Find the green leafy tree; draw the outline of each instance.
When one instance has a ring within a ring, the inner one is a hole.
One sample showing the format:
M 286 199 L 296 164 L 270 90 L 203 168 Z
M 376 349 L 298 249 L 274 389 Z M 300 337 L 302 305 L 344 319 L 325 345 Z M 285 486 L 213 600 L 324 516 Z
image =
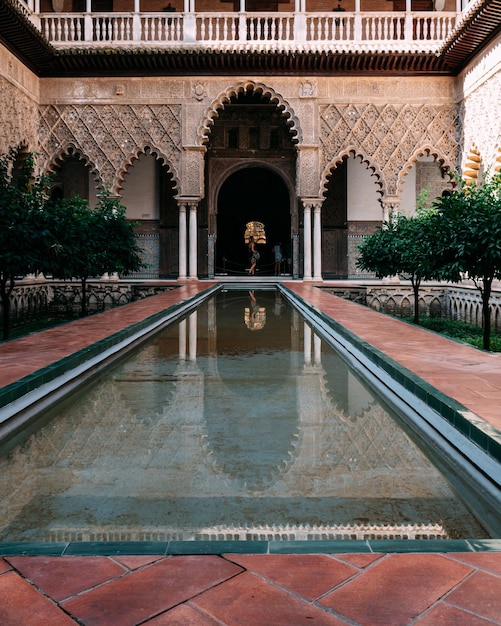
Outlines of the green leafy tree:
M 438 217 L 438 237 L 435 247 L 439 278 L 452 282 L 461 282 L 466 275 L 472 280 L 480 293 L 482 302 L 483 340 L 483 348 L 489 351 L 491 328 L 490 301 L 493 279 L 501 279 L 501 174 L 485 177 L 484 183 L 478 186 L 474 183 L 462 184 L 459 180 L 457 189 L 450 194 L 441 198 L 434 204 Z
M 139 249 L 133 231 L 133 225 L 126 220 L 125 209 L 118 201 L 106 192 L 101 194 L 96 209 L 89 208 L 88 201 L 77 196 L 70 199 L 59 199 L 49 202 L 46 208 L 47 229 L 51 232 L 52 239 L 44 261 L 44 270 L 57 278 L 65 279 L 78 278 L 81 284 L 81 316 L 87 315 L 87 286 L 89 278 L 101 276 L 106 272 L 118 272 L 125 275 L 130 272 L 139 270 L 142 266 Z
M 3 340 L 8 339 L 10 330 L 10 297 L 15 285 L 16 278 L 38 270 L 46 236 L 41 220 L 48 181 L 44 176 L 36 177 L 34 173 L 35 165 L 33 153 L 21 156 L 18 148 L 11 148 L 8 153 L 0 156 L 0 297 L 2 305 Z
M 435 260 L 432 243 L 434 239 L 435 219 L 433 212 L 421 209 L 415 216 L 409 217 L 401 215 L 396 216 L 388 222 L 383 223 L 382 227 L 369 237 L 359 246 L 360 254 L 357 265 L 365 271 L 374 272 L 379 279 L 389 275 L 400 275 L 411 281 L 414 298 L 414 323 L 419 324 L 419 291 L 422 281 L 434 278 L 436 274 Z

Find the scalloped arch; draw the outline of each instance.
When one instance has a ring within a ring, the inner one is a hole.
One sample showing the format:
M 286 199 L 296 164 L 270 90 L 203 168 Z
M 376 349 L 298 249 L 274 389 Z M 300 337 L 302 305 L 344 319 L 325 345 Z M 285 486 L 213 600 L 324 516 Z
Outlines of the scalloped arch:
M 349 147 L 331 159 L 324 169 L 322 173 L 320 185 L 320 196 L 324 196 L 327 191 L 327 188 L 332 169 L 333 169 L 346 158 L 360 159 L 360 162 L 366 164 L 368 169 L 376 176 L 379 188 L 378 192 L 383 196 L 385 192 L 385 187 L 383 175 L 378 166 L 372 162 L 370 158 L 357 151 L 356 147 Z
M 78 148 L 73 143 L 68 143 L 68 144 L 61 146 L 57 152 L 53 154 L 47 164 L 46 171 L 53 174 L 57 168 L 62 164 L 67 156 L 74 157 L 83 162 L 86 167 L 89 167 L 93 179 L 97 184 L 98 189 L 104 189 L 104 184 L 98 169 L 92 161 Z
M 122 189 L 126 174 L 128 173 L 129 168 L 133 166 L 134 161 L 138 159 L 143 154 L 150 154 L 163 164 L 173 176 L 174 187 L 177 191 L 179 188 L 179 178 L 176 170 L 169 161 L 167 156 L 160 150 L 147 143 L 145 143 L 140 146 L 135 147 L 134 151 L 131 151 L 127 159 L 123 164 L 118 173 L 116 179 L 116 189 L 118 193 Z
M 482 174 L 482 158 L 476 145 L 472 144 L 469 151 L 465 154 L 464 166 L 462 172 L 462 178 L 467 183 L 478 182 Z
M 211 128 L 214 123 L 214 118 L 218 117 L 218 110 L 223 109 L 230 101 L 231 97 L 236 97 L 241 93 L 254 92 L 261 95 L 261 97 L 269 97 L 271 102 L 275 104 L 278 108 L 282 110 L 282 115 L 287 118 L 287 122 L 295 136 L 293 139 L 294 143 L 302 143 L 302 133 L 300 123 L 291 105 L 280 95 L 273 89 L 263 84 L 248 79 L 248 81 L 242 81 L 228 88 L 215 99 L 211 103 L 207 110 L 201 123 L 197 130 L 197 138 L 200 145 L 207 143 Z
M 402 187 L 405 177 L 421 156 L 432 156 L 439 165 L 445 176 L 448 176 L 452 185 L 453 181 L 453 177 L 451 173 L 454 168 L 453 164 L 448 160 L 446 156 L 442 155 L 437 149 L 430 146 L 424 146 L 415 150 L 404 165 L 398 176 L 397 187 L 397 193 L 402 193 Z

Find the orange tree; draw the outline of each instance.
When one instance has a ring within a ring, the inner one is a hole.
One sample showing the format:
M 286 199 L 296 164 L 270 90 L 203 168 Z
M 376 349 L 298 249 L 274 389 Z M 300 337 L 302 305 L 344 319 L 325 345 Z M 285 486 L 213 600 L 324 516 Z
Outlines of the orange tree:
M 433 243 L 435 236 L 434 214 L 427 210 L 419 210 L 415 216 L 409 217 L 402 215 L 395 216 L 388 222 L 384 222 L 381 228 L 372 235 L 366 238 L 359 247 L 360 253 L 357 264 L 361 269 L 375 273 L 378 278 L 393 275 L 399 275 L 411 281 L 414 297 L 414 323 L 419 324 L 419 291 L 422 281 L 436 277 L 436 268 Z
M 465 276 L 471 279 L 480 293 L 482 304 L 483 346 L 485 350 L 490 350 L 491 319 L 490 302 L 493 279 L 501 279 L 501 174 L 487 176 L 482 184 L 463 184 L 458 180 L 458 187 L 450 194 L 441 198 L 434 203 L 436 218 L 434 253 L 436 260 L 438 278 L 452 282 L 461 282 Z
M 47 234 L 44 228 L 42 217 L 43 208 L 46 198 L 47 178 L 34 176 L 34 158 L 32 154 L 21 156 L 18 148 L 11 148 L 8 153 L 0 156 L 0 297 L 2 309 L 3 340 L 8 339 L 10 330 L 10 310 L 11 294 L 17 278 L 40 269 L 40 261 L 46 243 L 45 238 Z

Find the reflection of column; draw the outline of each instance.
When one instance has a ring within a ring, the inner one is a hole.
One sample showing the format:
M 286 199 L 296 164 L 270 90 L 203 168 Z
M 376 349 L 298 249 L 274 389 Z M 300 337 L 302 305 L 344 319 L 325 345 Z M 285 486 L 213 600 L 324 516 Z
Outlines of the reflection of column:
M 311 365 L 311 345 L 312 331 L 310 326 L 304 321 L 304 365 Z
M 189 213 L 189 279 L 194 280 L 198 279 L 197 258 L 197 237 L 198 233 L 197 218 L 197 203 L 189 203 L 190 212 Z
M 322 280 L 322 269 L 321 265 L 322 261 L 321 254 L 321 203 L 315 203 L 313 206 L 314 211 L 313 234 L 313 264 L 314 274 L 313 279 L 317 281 Z
M 186 275 L 187 264 L 186 243 L 187 228 L 186 219 L 186 206 L 183 202 L 179 206 L 179 271 L 178 280 L 185 280 L 187 276 Z
M 198 317 L 196 311 L 189 316 L 189 360 L 192 362 L 196 362 L 197 352 L 197 323 Z
M 186 319 L 179 322 L 179 358 L 180 362 L 184 362 L 186 359 Z
M 314 337 L 314 362 L 315 366 L 320 366 L 321 364 L 321 339 L 315 332 Z
M 312 276 L 311 261 L 311 206 L 308 204 L 304 204 L 303 234 L 304 238 L 304 254 L 303 277 L 304 280 L 311 280 Z

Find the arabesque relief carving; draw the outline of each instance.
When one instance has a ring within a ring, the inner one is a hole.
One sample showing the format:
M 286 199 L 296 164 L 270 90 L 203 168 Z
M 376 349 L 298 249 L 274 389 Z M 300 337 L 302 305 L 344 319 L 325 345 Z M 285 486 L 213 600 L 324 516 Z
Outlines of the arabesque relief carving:
M 458 168 L 460 122 L 458 108 L 454 105 L 384 105 L 364 104 L 332 105 L 320 107 L 320 126 L 321 162 L 322 170 L 326 176 L 331 164 L 339 154 L 352 151 L 362 155 L 381 172 L 381 185 L 385 195 L 397 196 L 399 172 L 417 151 L 428 148 L 433 154 L 439 154 L 445 167 Z
M 173 170 L 174 178 L 178 180 L 179 164 L 181 152 L 181 107 L 172 105 L 86 105 L 45 106 L 40 109 L 40 160 L 44 169 L 50 169 L 57 158 L 71 147 L 81 153 L 93 163 L 103 182 L 111 185 L 113 192 L 120 189 L 126 166 L 145 146 L 152 148 L 166 163 Z
M 0 77 L 0 154 L 5 154 L 11 146 L 21 146 L 25 147 L 29 150 L 34 150 L 38 143 L 38 112 L 36 103 L 31 99 L 22 91 L 16 88 L 4 78 Z

